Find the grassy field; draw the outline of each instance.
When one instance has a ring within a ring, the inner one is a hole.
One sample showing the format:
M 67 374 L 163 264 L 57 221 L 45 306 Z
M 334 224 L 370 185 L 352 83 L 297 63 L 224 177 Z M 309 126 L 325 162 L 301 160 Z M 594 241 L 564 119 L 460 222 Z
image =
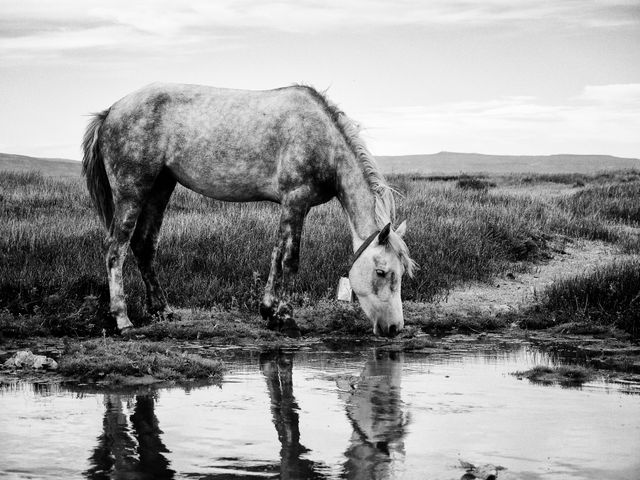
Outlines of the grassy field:
M 484 173 L 495 175 L 502 175 L 506 172 L 513 173 L 543 172 L 554 175 L 579 173 L 584 174 L 595 174 L 603 170 L 640 169 L 640 160 L 636 158 L 624 158 L 606 155 L 550 155 L 542 156 L 520 155 L 493 155 L 470 153 L 449 152 L 445 151 L 433 154 L 424 154 L 401 156 L 378 156 L 377 160 L 384 173 L 407 173 L 426 172 L 431 175 L 456 175 L 462 172 L 477 174 Z
M 640 227 L 640 171 L 627 171 L 595 175 L 521 175 L 487 178 L 449 177 L 435 181 L 422 176 L 393 176 L 388 179 L 403 194 L 398 203 L 399 220 L 408 219 L 407 241 L 412 255 L 421 267 L 414 278 L 403 283 L 403 299 L 424 302 L 444 297 L 451 288 L 466 281 L 487 280 L 505 272 L 523 270 L 549 255 L 553 239 L 560 235 L 572 238 L 600 239 L 617 244 L 624 253 L 639 253 L 640 245 L 635 228 Z M 107 289 L 102 247 L 105 233 L 92 210 L 83 180 L 76 178 L 57 178 L 22 172 L 0 172 L 0 328 L 10 335 L 16 318 L 35 319 L 54 332 L 87 331 L 86 324 L 99 326 L 99 322 L 91 322 L 106 312 Z M 278 206 L 266 203 L 236 204 L 215 201 L 178 187 L 173 197 L 162 230 L 157 262 L 159 275 L 172 306 L 201 309 L 235 309 L 256 311 L 268 269 L 277 226 Z M 301 308 L 332 300 L 338 278 L 345 273 L 350 251 L 350 241 L 345 217 L 337 201 L 313 209 L 307 220 L 302 245 L 300 274 L 294 286 L 294 303 Z M 586 286 L 548 296 L 548 308 L 558 309 L 552 300 L 562 294 L 562 303 L 580 304 L 583 317 L 613 322 L 637 334 L 637 321 L 626 314 L 603 316 L 598 308 L 587 308 L 594 298 Z M 134 321 L 144 318 L 142 281 L 130 255 L 125 266 L 125 285 L 128 293 L 129 313 Z M 637 280 L 640 266 L 637 262 L 612 267 L 599 278 L 579 280 L 604 285 Z M 513 191 L 534 191 L 550 184 L 564 186 L 560 195 L 514 195 Z M 626 288 L 624 296 L 613 301 L 616 311 L 626 312 L 638 302 Z

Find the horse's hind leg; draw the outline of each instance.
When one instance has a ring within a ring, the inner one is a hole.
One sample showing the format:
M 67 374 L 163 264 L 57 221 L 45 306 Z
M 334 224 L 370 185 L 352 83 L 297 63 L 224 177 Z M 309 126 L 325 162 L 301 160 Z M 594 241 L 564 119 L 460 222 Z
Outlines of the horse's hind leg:
M 150 314 L 165 317 L 170 317 L 174 315 L 168 306 L 165 294 L 159 283 L 153 264 L 157 249 L 159 234 L 166 208 L 176 184 L 175 178 L 165 169 L 160 173 L 146 199 L 131 240 L 131 247 L 138 264 L 139 269 L 146 288 L 147 309 Z
M 114 214 L 107 242 L 106 264 L 108 273 L 110 296 L 110 312 L 115 318 L 118 330 L 122 331 L 133 326 L 129 319 L 127 314 L 122 274 L 123 266 L 130 240 L 142 207 L 142 195 L 129 195 L 125 196 L 115 195 Z

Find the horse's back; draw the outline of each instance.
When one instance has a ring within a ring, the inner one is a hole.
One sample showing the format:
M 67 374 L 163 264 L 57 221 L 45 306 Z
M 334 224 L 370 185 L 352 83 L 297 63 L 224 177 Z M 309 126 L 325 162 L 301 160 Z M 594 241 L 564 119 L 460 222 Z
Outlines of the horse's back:
M 220 199 L 242 201 L 267 199 L 278 201 L 281 195 L 282 183 L 296 177 L 301 170 L 316 179 L 331 175 L 333 157 L 328 150 L 336 143 L 336 131 L 322 107 L 306 89 L 294 87 L 264 91 L 235 90 L 193 85 L 165 84 L 152 84 L 125 97 L 112 106 L 103 129 L 103 150 L 112 162 L 130 163 L 132 168 L 142 168 L 150 173 L 166 166 L 180 183 L 201 193 Z

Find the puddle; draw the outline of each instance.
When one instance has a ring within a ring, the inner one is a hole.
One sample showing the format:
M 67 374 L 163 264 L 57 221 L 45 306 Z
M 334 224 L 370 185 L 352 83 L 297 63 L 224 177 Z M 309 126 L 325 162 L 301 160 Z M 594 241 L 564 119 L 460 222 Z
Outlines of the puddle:
M 519 346 L 509 350 L 454 351 L 429 355 L 366 350 L 348 353 L 324 352 L 268 353 L 249 352 L 234 359 L 221 387 L 211 386 L 187 390 L 176 388 L 125 394 L 84 391 L 78 386 L 40 385 L 18 382 L 0 388 L 2 447 L 0 451 L 0 478 L 146 478 L 235 479 L 246 478 L 461 479 L 466 473 L 460 462 L 505 467 L 498 471 L 498 479 L 640 479 L 640 387 L 632 383 L 608 383 L 601 379 L 577 388 L 536 385 L 508 374 L 537 365 L 557 365 L 557 360 L 528 347 Z

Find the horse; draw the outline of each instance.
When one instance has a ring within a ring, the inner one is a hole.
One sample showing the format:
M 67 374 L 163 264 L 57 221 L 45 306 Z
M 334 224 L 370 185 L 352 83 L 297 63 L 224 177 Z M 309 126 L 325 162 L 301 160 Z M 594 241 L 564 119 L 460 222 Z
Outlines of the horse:
M 386 336 L 396 335 L 404 326 L 401 296 L 401 280 L 404 274 L 411 275 L 415 266 L 404 240 L 406 221 L 395 229 L 390 226 L 395 217 L 394 193 L 380 172 L 373 157 L 360 137 L 358 126 L 324 95 L 311 87 L 300 85 L 261 91 L 226 89 L 195 85 L 152 84 L 122 98 L 107 109 L 92 116 L 83 139 L 83 172 L 92 201 L 108 232 L 105 257 L 110 295 L 110 311 L 121 333 L 134 326 L 127 315 L 122 276 L 122 267 L 129 244 L 137 261 L 146 290 L 146 302 L 148 313 L 170 319 L 174 314 L 159 283 L 153 264 L 164 213 L 176 183 L 214 199 L 237 202 L 269 201 L 281 204 L 278 239 L 272 253 L 270 271 L 259 310 L 268 327 L 293 337 L 301 335 L 287 298 L 292 276 L 298 272 L 300 243 L 304 220 L 310 208 L 337 197 L 347 215 L 355 254 L 349 272 L 351 286 L 365 314 L 372 322 L 374 333 Z

